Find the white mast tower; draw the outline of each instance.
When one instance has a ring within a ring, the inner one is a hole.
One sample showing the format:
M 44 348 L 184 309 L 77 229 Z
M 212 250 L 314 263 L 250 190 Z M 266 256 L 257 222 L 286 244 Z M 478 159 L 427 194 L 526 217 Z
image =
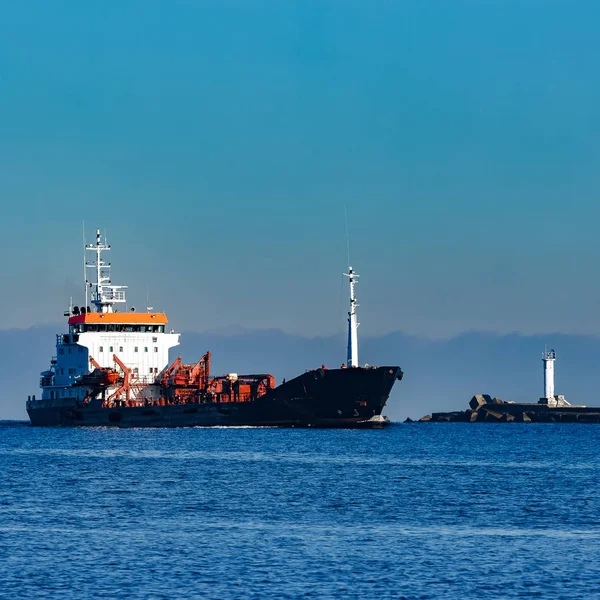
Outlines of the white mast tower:
M 94 263 L 86 262 L 85 267 L 96 269 L 96 289 L 92 296 L 92 302 L 96 307 L 97 312 L 108 313 L 113 313 L 113 303 L 126 303 L 125 290 L 127 286 L 117 286 L 111 285 L 110 274 L 110 263 L 105 263 L 100 256 L 102 252 L 111 249 L 110 245 L 102 242 L 100 231 L 98 228 L 96 234 L 96 244 L 90 244 L 85 246 L 85 250 L 96 252 L 96 259 Z
M 354 272 L 351 266 L 349 266 L 349 272 L 343 274 L 349 278 L 350 294 L 350 309 L 348 315 L 348 335 L 347 358 L 347 367 L 358 367 L 358 326 L 356 310 L 358 306 L 355 294 L 355 286 L 358 282 L 359 275 Z
M 554 389 L 554 365 L 556 358 L 555 350 L 545 351 L 542 354 L 542 359 L 544 367 L 544 398 L 549 406 L 555 406 L 556 404 Z
M 565 398 L 563 395 L 555 395 L 554 379 L 556 354 L 553 349 L 549 351 L 545 350 L 543 351 L 542 356 L 544 375 L 544 397 L 540 398 L 539 403 L 541 404 L 545 404 L 551 407 L 555 407 L 572 406 Z

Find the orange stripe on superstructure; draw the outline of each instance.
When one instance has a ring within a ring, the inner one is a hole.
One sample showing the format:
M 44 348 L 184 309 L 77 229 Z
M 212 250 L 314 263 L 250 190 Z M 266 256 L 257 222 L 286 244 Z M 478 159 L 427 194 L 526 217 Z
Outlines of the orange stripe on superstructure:
M 117 313 L 105 313 L 91 312 L 70 317 L 68 321 L 68 325 L 75 324 L 79 324 L 83 323 L 90 324 L 108 323 L 117 324 L 143 324 L 147 325 L 160 324 L 167 324 L 168 321 L 165 313 L 133 313 L 129 312 Z

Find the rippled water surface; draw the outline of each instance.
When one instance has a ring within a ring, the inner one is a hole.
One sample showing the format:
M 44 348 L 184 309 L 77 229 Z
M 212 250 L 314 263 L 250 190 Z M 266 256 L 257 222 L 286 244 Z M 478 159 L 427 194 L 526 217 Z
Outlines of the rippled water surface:
M 600 598 L 600 426 L 536 424 L 405 424 L 378 431 L 237 428 L 159 430 L 67 429 L 36 429 L 23 424 L 0 423 L 0 597 L 5 598 L 403 598 Z

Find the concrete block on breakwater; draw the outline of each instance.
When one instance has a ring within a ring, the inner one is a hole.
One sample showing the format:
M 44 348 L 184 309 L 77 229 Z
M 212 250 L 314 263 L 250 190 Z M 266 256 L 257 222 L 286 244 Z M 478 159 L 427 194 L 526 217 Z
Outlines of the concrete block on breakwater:
M 516 422 L 528 423 L 536 422 L 577 423 L 600 423 L 600 407 L 574 406 L 549 406 L 543 403 L 529 404 L 521 404 L 510 401 L 506 402 L 486 394 L 477 394 L 469 401 L 469 408 L 463 411 L 440 412 L 422 417 L 418 422 L 465 422 L 469 423 L 482 422 L 507 423 Z

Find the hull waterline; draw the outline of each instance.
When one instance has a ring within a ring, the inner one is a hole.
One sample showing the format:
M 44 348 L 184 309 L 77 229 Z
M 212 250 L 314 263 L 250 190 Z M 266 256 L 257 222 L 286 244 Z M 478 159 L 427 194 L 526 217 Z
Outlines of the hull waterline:
M 38 426 L 171 427 L 228 426 L 319 427 L 381 428 L 388 422 L 380 416 L 395 382 L 403 376 L 400 367 L 391 366 L 386 367 L 310 371 L 278 386 L 257 400 L 249 402 L 191 402 L 178 404 L 103 408 L 100 402 L 79 407 L 74 400 L 64 399 L 57 401 L 36 400 L 28 402 L 27 409 L 32 424 Z

